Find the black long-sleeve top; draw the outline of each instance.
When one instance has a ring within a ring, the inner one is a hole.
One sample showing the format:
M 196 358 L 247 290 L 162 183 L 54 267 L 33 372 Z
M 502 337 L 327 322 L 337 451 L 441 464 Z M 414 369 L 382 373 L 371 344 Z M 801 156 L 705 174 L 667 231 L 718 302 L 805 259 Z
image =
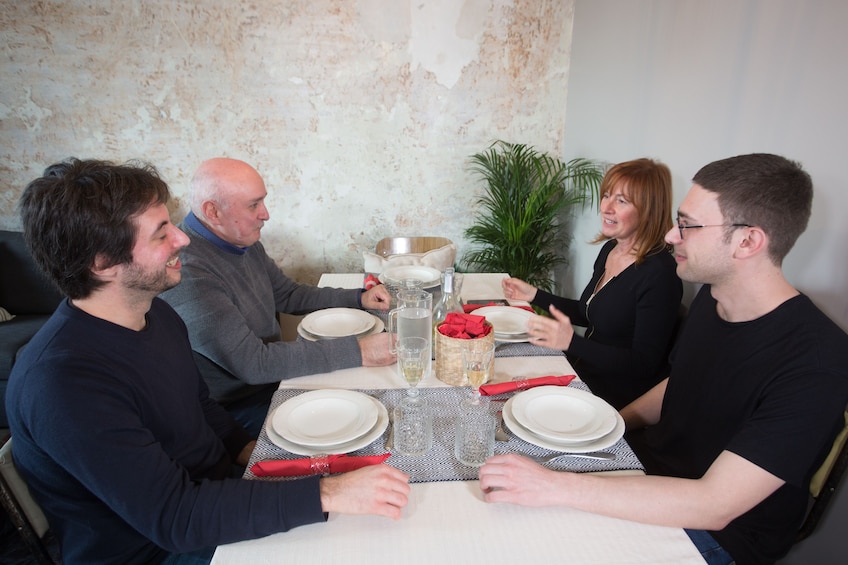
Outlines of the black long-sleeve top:
M 552 304 L 568 315 L 574 325 L 586 327 L 585 338 L 575 333 L 566 355 L 582 380 L 588 384 L 592 391 L 619 410 L 643 394 L 666 376 L 667 361 L 679 312 L 682 295 L 682 284 L 676 273 L 676 264 L 671 254 L 663 250 L 649 255 L 639 264 L 632 264 L 608 282 L 593 296 L 594 291 L 605 270 L 606 258 L 618 242 L 610 239 L 602 248 L 595 262 L 593 276 L 579 300 L 567 299 L 539 290 L 532 304 L 547 310 Z

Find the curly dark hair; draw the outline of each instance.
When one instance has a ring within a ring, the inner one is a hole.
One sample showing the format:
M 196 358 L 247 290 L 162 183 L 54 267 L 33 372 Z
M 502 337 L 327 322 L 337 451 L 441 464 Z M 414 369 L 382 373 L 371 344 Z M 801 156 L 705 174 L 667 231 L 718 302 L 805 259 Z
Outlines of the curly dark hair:
M 70 158 L 48 167 L 41 176 L 28 184 L 19 203 L 24 229 L 24 237 L 35 260 L 61 290 L 72 299 L 86 298 L 104 283 L 93 275 L 92 268 L 98 258 L 101 268 L 131 263 L 137 228 L 133 220 L 152 205 L 166 203 L 170 196 L 169 188 L 152 165 L 133 161 L 121 165 L 106 161 Z

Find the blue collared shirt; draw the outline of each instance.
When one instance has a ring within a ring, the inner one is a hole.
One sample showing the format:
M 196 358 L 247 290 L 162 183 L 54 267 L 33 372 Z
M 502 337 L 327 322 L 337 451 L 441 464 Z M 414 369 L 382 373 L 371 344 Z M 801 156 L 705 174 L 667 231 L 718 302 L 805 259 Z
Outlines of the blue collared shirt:
M 216 235 L 205 226 L 201 222 L 192 212 L 189 212 L 184 221 L 187 226 L 194 230 L 204 238 L 214 244 L 215 246 L 228 253 L 238 255 L 243 255 L 248 252 L 249 247 L 240 247 L 232 244 L 222 239 Z

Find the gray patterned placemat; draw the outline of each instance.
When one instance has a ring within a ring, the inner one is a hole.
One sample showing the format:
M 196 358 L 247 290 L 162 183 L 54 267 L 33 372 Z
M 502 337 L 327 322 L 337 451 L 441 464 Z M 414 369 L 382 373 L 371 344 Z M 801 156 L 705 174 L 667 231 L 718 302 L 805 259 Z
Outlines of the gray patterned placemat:
M 469 392 L 469 387 L 420 388 L 420 395 L 432 405 L 434 416 L 434 437 L 433 448 L 421 457 L 405 456 L 394 451 L 386 463 L 410 474 L 410 482 L 430 482 L 464 480 L 476 480 L 478 469 L 463 465 L 455 459 L 453 452 L 455 422 L 461 411 L 461 401 Z M 619 470 L 643 470 L 641 463 L 623 438 L 606 451 L 613 451 L 617 457 L 613 462 L 573 457 L 565 457 L 547 465 L 549 468 L 577 472 L 589 472 Z M 272 443 L 263 428 L 244 476 L 251 479 L 270 480 L 275 479 L 255 477 L 249 466 L 260 460 L 302 458 L 302 455 L 293 454 Z M 510 440 L 506 442 L 496 442 L 495 453 L 517 453 L 535 457 L 552 456 L 555 452 L 529 443 L 510 434 Z M 375 398 L 384 404 L 390 413 L 406 393 L 406 389 L 374 389 L 360 391 Z M 349 455 L 373 455 L 385 453 L 385 442 L 389 429 L 379 439 Z M 283 402 L 306 391 L 294 389 L 286 389 L 275 392 L 269 413 L 275 409 Z M 494 397 L 489 401 L 489 409 L 493 414 L 500 410 L 505 400 L 509 398 L 508 394 Z M 569 386 L 587 390 L 583 382 L 574 382 Z

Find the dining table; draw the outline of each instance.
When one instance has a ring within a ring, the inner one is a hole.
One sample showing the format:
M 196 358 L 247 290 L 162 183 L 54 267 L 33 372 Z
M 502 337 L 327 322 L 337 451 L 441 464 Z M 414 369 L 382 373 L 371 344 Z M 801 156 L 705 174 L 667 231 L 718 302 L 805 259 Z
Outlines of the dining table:
M 430 371 L 417 387 L 434 409 L 434 439 L 432 449 L 422 456 L 405 456 L 392 449 L 386 463 L 409 473 L 411 488 L 408 503 L 397 521 L 380 516 L 329 514 L 327 521 L 256 539 L 218 546 L 212 560 L 213 565 L 293 563 L 399 564 L 472 563 L 679 564 L 704 564 L 704 560 L 683 529 L 643 524 L 562 507 L 535 507 L 485 502 L 477 478 L 478 469 L 459 464 L 453 455 L 454 423 L 469 387 L 448 385 Z M 396 364 L 382 367 L 360 367 L 282 380 L 269 408 L 269 415 L 246 470 L 244 480 L 297 480 L 289 478 L 257 477 L 250 469 L 258 461 L 301 458 L 305 455 L 285 450 L 269 425 L 274 413 L 283 403 L 306 391 L 343 389 L 364 392 L 391 410 L 404 396 L 409 385 L 399 376 Z M 564 353 L 520 342 L 498 344 L 491 382 L 496 383 L 547 376 L 576 374 Z M 546 466 L 561 471 L 593 473 L 604 475 L 643 474 L 643 467 L 623 436 L 603 449 L 616 455 L 613 461 L 568 456 Z M 461 298 L 465 303 L 504 300 L 500 282 L 506 275 L 497 273 L 466 273 Z M 506 427 L 508 440 L 496 442 L 495 453 L 517 453 L 537 458 L 557 452 L 527 441 Z M 323 274 L 317 286 L 343 288 L 362 288 L 364 273 Z M 385 454 L 390 428 L 350 455 Z M 502 410 L 514 393 L 487 397 L 486 406 L 494 414 Z M 568 386 L 589 391 L 578 375 Z M 508 301 L 511 306 L 526 307 L 526 303 Z

